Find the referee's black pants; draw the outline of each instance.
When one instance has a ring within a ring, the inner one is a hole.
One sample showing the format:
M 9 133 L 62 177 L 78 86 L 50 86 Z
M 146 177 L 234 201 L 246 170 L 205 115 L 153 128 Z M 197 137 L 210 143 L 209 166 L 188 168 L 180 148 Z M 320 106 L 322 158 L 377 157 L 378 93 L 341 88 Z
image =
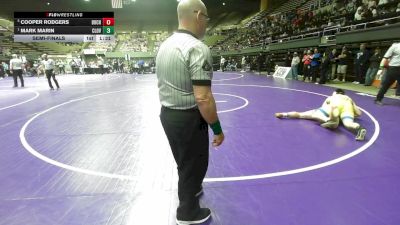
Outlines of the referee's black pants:
M 399 86 L 400 82 L 400 66 L 398 67 L 389 66 L 388 70 L 387 71 L 386 76 L 381 85 L 381 87 L 377 95 L 376 100 L 381 101 L 384 97 L 387 91 L 393 83 L 397 80 L 397 83 Z
M 57 88 L 59 88 L 59 86 L 58 82 L 55 77 L 55 73 L 54 73 L 53 69 L 49 69 L 51 70 L 45 70 L 46 75 L 48 82 L 50 88 L 53 89 L 54 89 L 52 85 L 51 78 L 53 78 L 53 80 L 55 83 Z
M 179 206 L 177 210 L 177 219 L 190 219 L 196 216 L 200 208 L 199 201 L 195 194 L 199 192 L 208 167 L 209 151 L 209 146 L 208 125 L 201 115 L 199 109 L 183 110 L 175 110 L 162 107 L 160 116 L 161 122 L 167 137 L 175 160 L 177 165 L 179 179 L 178 184 L 178 188 Z
M 22 74 L 22 69 L 16 69 L 18 70 L 13 70 L 12 69 L 13 73 L 14 87 L 18 87 L 18 82 L 17 80 L 19 76 L 19 78 L 21 83 L 21 87 L 24 87 L 24 80 Z

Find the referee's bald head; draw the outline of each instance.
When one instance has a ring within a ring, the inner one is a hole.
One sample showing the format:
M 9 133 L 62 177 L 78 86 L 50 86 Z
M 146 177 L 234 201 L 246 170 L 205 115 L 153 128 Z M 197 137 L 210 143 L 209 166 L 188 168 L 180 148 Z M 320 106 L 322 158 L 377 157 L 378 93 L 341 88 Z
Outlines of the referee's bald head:
M 200 39 L 204 36 L 207 25 L 209 19 L 206 6 L 201 0 L 181 0 L 178 5 L 177 10 L 179 25 L 179 29 L 184 29 L 189 31 L 193 33 Z

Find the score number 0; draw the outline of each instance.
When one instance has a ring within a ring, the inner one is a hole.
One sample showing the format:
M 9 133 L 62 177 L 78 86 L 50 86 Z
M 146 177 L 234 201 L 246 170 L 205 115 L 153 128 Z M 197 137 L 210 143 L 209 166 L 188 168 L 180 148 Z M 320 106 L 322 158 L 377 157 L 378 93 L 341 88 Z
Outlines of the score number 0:
M 103 18 L 103 26 L 114 26 L 115 20 L 114 22 L 114 18 Z

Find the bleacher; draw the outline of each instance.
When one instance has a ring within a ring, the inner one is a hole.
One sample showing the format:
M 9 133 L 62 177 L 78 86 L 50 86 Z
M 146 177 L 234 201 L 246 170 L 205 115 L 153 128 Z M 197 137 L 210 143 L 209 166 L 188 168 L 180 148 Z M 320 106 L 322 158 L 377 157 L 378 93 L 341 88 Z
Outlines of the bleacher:
M 94 42 L 92 43 L 90 43 L 87 47 L 87 49 L 104 50 L 108 52 L 110 52 L 114 51 L 115 48 L 117 44 L 117 42 L 109 43 L 100 43 L 102 42 L 98 43 Z
M 273 11 L 271 14 L 275 14 L 288 12 L 293 10 L 298 9 L 303 5 L 309 4 L 309 3 L 313 1 L 313 0 L 292 0 L 288 1 L 280 7 Z
M 234 36 L 227 36 L 226 39 L 213 46 L 213 50 L 218 51 L 236 50 L 245 49 L 251 47 L 265 46 L 271 43 L 279 43 L 284 41 L 300 39 L 313 36 L 319 37 L 323 35 L 325 28 L 334 27 L 338 27 L 335 32 L 342 31 L 341 27 L 346 27 L 347 30 L 362 29 L 396 23 L 400 20 L 395 18 L 400 16 L 399 12 L 393 12 L 399 2 L 393 1 L 378 7 L 378 16 L 363 19 L 359 21 L 354 21 L 354 13 L 358 6 L 354 7 L 354 11 L 345 11 L 347 5 L 340 1 L 328 0 L 291 0 L 276 9 L 268 13 L 264 12 L 259 13 L 252 18 L 245 26 L 241 27 L 236 31 Z M 334 44 L 334 40 L 328 39 L 329 44 Z M 335 35 L 330 35 L 331 39 Z

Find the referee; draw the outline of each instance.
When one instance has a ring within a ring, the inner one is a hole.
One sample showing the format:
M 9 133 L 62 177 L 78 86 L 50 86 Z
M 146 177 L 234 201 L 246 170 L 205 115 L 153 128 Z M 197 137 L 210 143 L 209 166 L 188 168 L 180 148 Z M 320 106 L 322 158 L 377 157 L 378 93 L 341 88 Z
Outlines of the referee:
M 10 72 L 13 76 L 14 84 L 13 88 L 18 87 L 18 76 L 19 78 L 21 83 L 21 87 L 24 87 L 24 80 L 22 74 L 22 61 L 18 56 L 17 54 L 13 54 L 12 57 L 13 57 L 10 61 Z
M 199 196 L 202 192 L 202 183 L 208 167 L 209 147 L 208 124 L 212 128 L 214 135 L 212 144 L 217 147 L 223 142 L 224 136 L 217 116 L 215 100 L 211 91 L 212 69 L 212 58 L 209 48 L 198 39 L 203 39 L 209 18 L 204 3 L 200 0 L 181 0 L 177 7 L 179 26 L 178 31 L 164 41 L 159 50 L 156 60 L 156 71 L 158 79 L 159 97 L 162 106 L 161 110 L 160 119 L 171 148 L 177 166 L 179 179 L 178 186 L 179 205 L 177 211 L 176 220 L 177 224 L 201 224 L 210 218 L 212 212 L 207 208 L 199 208 Z
M 53 80 L 55 83 L 58 91 L 59 87 L 60 89 L 58 82 L 55 77 L 55 73 L 54 71 L 55 65 L 54 60 L 48 58 L 47 54 L 43 54 L 42 57 L 43 60 L 42 63 L 44 66 L 45 72 L 48 82 L 50 89 L 50 90 L 54 90 L 53 86 L 52 85 L 51 78 L 53 78 Z
M 388 64 L 388 67 L 385 79 L 383 80 L 382 85 L 376 97 L 375 102 L 378 105 L 383 105 L 382 100 L 387 91 L 393 83 L 397 80 L 397 85 L 400 85 L 400 43 L 393 43 L 384 56 L 382 61 L 381 64 L 380 68 L 386 67 Z M 390 60 L 390 62 L 387 61 Z

